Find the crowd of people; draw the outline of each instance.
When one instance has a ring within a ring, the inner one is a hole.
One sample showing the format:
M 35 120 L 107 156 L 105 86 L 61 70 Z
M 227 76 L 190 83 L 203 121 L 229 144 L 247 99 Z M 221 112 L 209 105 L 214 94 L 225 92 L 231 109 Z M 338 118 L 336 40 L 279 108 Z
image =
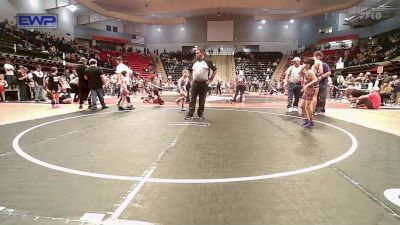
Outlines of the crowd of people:
M 80 93 L 80 87 L 89 85 L 81 81 L 85 81 L 85 69 L 91 64 L 82 56 L 78 65 L 72 69 L 65 70 L 64 73 L 60 73 L 56 67 L 51 67 L 49 71 L 43 71 L 42 66 L 38 63 L 32 66 L 28 65 L 13 65 L 9 59 L 6 59 L 2 69 L 0 69 L 0 101 L 7 101 L 5 91 L 18 92 L 17 97 L 20 102 L 35 102 L 37 103 L 51 101 L 54 108 L 59 107 L 59 104 L 69 104 L 80 101 L 80 109 L 84 101 L 88 98 L 89 92 Z M 101 87 L 105 89 L 103 95 L 116 96 L 120 97 L 122 88 L 125 96 L 128 89 L 130 95 L 141 94 L 147 98 L 153 93 L 150 86 L 151 82 L 160 86 L 156 81 L 155 76 L 148 79 L 144 79 L 125 65 L 126 69 L 128 73 L 124 74 L 124 78 L 121 78 L 121 72 L 115 71 L 112 73 L 107 73 L 101 70 L 104 75 L 104 82 Z M 122 58 L 117 58 L 118 63 L 117 68 L 123 62 Z M 96 59 L 91 59 L 94 63 L 98 67 Z M 124 80 L 124 86 L 121 86 L 121 80 Z
M 391 75 L 387 72 L 380 74 L 371 74 L 370 72 L 360 73 L 356 75 L 350 74 L 343 76 L 340 70 L 338 70 L 334 73 L 330 74 L 327 78 L 327 95 L 332 99 L 342 99 L 343 97 L 347 98 L 353 107 L 360 107 L 357 103 L 358 97 L 367 95 L 371 92 L 375 92 L 380 96 L 379 104 L 375 103 L 373 109 L 377 109 L 387 103 L 392 104 L 399 104 L 400 96 L 400 80 L 398 75 Z M 285 85 L 287 85 L 287 89 L 289 98 L 288 105 L 288 112 L 297 111 L 297 98 L 295 98 L 295 103 L 292 109 L 290 106 L 292 101 L 293 95 L 298 96 L 298 93 L 301 87 L 301 81 L 299 76 L 289 76 L 290 73 L 299 74 L 297 70 L 301 69 L 299 56 L 293 59 L 293 65 L 286 70 Z M 324 113 L 324 110 L 317 108 L 315 114 Z M 325 65 L 326 69 L 323 69 L 324 73 L 328 70 L 329 65 Z M 325 92 L 322 99 L 326 99 Z
M 0 75 L 0 97 L 2 101 L 6 101 L 6 90 L 18 90 L 19 101 L 29 101 L 42 102 L 48 100 L 52 102 L 52 107 L 57 108 L 60 104 L 78 102 L 82 109 L 84 101 L 88 100 L 90 109 L 96 109 L 96 98 L 100 100 L 102 108 L 106 108 L 104 96 L 107 95 L 119 97 L 118 106 L 119 110 L 134 109 L 130 96 L 140 93 L 144 102 L 164 104 L 159 91 L 164 90 L 178 91 L 179 97 L 176 101 L 183 112 L 186 103 L 194 98 L 190 94 L 194 88 L 199 88 L 196 93 L 202 95 L 204 90 L 209 94 L 215 92 L 218 96 L 224 93 L 234 93 L 231 101 L 243 102 L 245 92 L 258 92 L 268 94 L 276 94 L 287 91 L 288 99 L 287 112 L 297 112 L 301 107 L 306 119 L 303 126 L 309 128 L 313 126 L 313 116 L 325 112 L 326 100 L 329 96 L 334 99 L 346 97 L 354 107 L 362 107 L 377 109 L 383 104 L 387 103 L 398 104 L 400 99 L 400 81 L 398 75 L 386 73 L 375 75 L 368 72 L 356 75 L 350 74 L 343 76 L 338 69 L 332 74 L 330 65 L 339 57 L 330 55 L 324 57 L 322 52 L 315 51 L 312 58 L 304 58 L 302 64 L 300 58 L 296 57 L 292 60 L 293 64 L 286 71 L 284 80 L 280 81 L 275 80 L 272 76 L 282 55 L 271 53 L 248 53 L 240 52 L 235 54 L 235 60 L 236 78 L 225 82 L 215 73 L 216 79 L 207 80 L 207 85 L 193 79 L 189 74 L 195 68 L 193 59 L 198 57 L 197 53 L 164 52 L 159 56 L 169 77 L 165 80 L 157 74 L 154 58 L 141 72 L 134 71 L 125 64 L 123 59 L 115 57 L 114 52 L 105 53 L 95 46 L 90 48 L 80 46 L 74 41 L 69 41 L 46 32 L 21 30 L 5 21 L 0 24 L 0 28 L 13 35 L 23 42 L 23 47 L 41 52 L 49 55 L 51 59 L 59 60 L 63 52 L 67 60 L 81 64 L 77 67 L 65 70 L 60 73 L 57 67 L 53 67 L 43 72 L 40 63 L 33 65 L 14 65 L 10 60 L 6 60 Z M 343 56 L 345 61 L 349 65 L 389 60 L 398 55 L 400 39 L 398 36 L 388 36 L 375 43 L 363 43 L 345 52 Z M 139 73 L 152 74 L 150 77 L 144 78 L 138 75 Z M 203 58 L 209 68 L 214 68 L 207 59 Z M 193 116 L 193 106 L 191 106 L 188 115 Z M 204 108 L 200 107 L 199 117 L 202 117 Z M 106 73 L 100 67 L 111 68 Z M 87 91 L 81 91 L 82 87 L 87 87 Z M 151 54 L 147 48 L 145 54 Z M 158 50 L 153 52 L 158 55 Z
M 345 65 L 348 66 L 360 65 L 385 61 L 391 60 L 396 57 L 400 55 L 400 35 L 396 34 L 397 35 L 381 35 L 377 37 L 362 41 L 356 46 L 346 51 L 344 57 Z

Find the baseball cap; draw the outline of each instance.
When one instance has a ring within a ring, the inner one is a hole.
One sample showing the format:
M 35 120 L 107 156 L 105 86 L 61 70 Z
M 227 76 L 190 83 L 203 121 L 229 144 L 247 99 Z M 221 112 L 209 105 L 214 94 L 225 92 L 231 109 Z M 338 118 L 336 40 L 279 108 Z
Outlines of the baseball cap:
M 299 61 L 300 63 L 301 59 L 298 57 L 293 57 L 295 58 L 291 61 Z
M 89 64 L 97 64 L 97 60 L 92 58 L 89 60 Z

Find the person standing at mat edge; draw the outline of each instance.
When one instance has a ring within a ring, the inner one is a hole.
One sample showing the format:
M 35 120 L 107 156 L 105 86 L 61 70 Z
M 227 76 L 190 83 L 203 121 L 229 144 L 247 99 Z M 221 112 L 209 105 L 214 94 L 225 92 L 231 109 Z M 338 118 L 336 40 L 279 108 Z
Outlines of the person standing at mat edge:
M 97 110 L 97 106 L 96 103 L 97 97 L 98 97 L 103 109 L 109 108 L 105 105 L 104 98 L 104 91 L 103 86 L 106 82 L 104 73 L 101 69 L 97 67 L 97 60 L 93 59 L 89 59 L 89 65 L 90 65 L 85 71 L 85 77 L 87 78 L 88 82 L 88 86 L 90 90 L 92 102 L 92 110 Z
M 212 81 L 215 77 L 217 68 L 211 61 L 205 58 L 205 49 L 197 49 L 196 52 L 196 57 L 197 61 L 193 65 L 191 69 L 192 71 L 193 83 L 191 89 L 191 93 L 190 98 L 191 96 L 189 107 L 189 111 L 185 119 L 188 120 L 192 119 L 195 111 L 196 103 L 197 96 L 199 96 L 199 106 L 197 112 L 199 119 L 204 119 L 204 109 L 207 91 L 208 91 L 208 86 Z M 211 71 L 212 69 L 212 73 L 210 77 Z
M 299 57 L 295 57 L 291 62 L 295 62 L 287 69 L 284 81 L 284 86 L 286 86 L 288 91 L 288 97 L 287 112 L 291 113 L 292 112 L 298 112 L 298 105 L 301 93 L 301 79 L 300 75 L 302 67 L 301 68 L 300 62 L 301 64 L 301 60 Z

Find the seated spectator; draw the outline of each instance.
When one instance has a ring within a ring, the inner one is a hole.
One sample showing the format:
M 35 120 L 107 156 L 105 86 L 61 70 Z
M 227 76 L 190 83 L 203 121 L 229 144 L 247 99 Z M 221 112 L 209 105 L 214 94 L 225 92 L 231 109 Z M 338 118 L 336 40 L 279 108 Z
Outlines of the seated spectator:
M 381 103 L 381 98 L 379 94 L 379 88 L 375 87 L 373 87 L 369 94 L 365 95 L 363 95 L 357 98 L 357 102 L 355 107 L 358 108 L 362 107 L 366 107 L 369 109 L 379 109 L 379 107 Z
M 390 99 L 393 89 L 393 88 L 390 84 L 389 86 L 389 82 L 390 81 L 387 80 L 383 81 L 382 85 L 381 85 L 379 94 L 382 100 L 382 104 L 384 103 L 386 99 Z
M 392 83 L 393 89 L 394 87 L 395 100 L 395 104 L 399 105 L 400 103 L 400 77 L 396 77 L 396 79 L 393 79 Z
M 355 81 L 354 88 L 357 89 L 362 89 L 361 80 L 363 79 L 359 78 L 356 78 Z

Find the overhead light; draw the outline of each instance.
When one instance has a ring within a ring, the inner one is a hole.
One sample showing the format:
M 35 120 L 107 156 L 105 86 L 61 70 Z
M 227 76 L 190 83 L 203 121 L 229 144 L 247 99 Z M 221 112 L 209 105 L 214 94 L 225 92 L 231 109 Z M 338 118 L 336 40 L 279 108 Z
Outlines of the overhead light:
M 183 31 L 186 29 L 183 27 L 181 27 L 180 30 Z
M 157 28 L 157 31 L 160 32 L 161 30 L 161 28 Z
M 290 19 L 290 23 L 294 23 L 294 19 Z
M 261 24 L 260 26 L 259 24 L 258 29 L 261 30 L 262 28 Z
M 266 22 L 266 20 L 261 20 L 261 24 L 265 24 Z
M 65 7 L 71 11 L 71 12 L 75 12 L 77 9 L 78 8 L 74 5 L 69 5 Z

